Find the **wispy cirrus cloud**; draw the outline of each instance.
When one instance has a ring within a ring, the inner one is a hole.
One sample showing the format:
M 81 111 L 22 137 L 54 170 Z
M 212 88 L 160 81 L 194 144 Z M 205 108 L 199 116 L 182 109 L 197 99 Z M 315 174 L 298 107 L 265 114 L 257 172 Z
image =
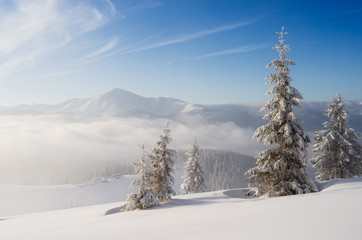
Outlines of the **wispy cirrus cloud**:
M 109 5 L 110 11 L 112 14 L 116 14 L 117 12 L 117 10 L 115 6 L 112 2 L 111 0 L 105 0 L 108 5 Z
M 55 0 L 41 1 L 43 0 L 30 0 L 24 1 L 17 0 L 6 2 L 7 11 L 0 14 L 0 30 L 1 34 L 0 41 L 0 77 L 2 77 L 23 68 L 31 67 L 36 63 L 38 59 L 46 54 L 64 46 L 75 38 L 86 33 L 94 30 L 104 25 L 107 21 L 107 16 L 108 12 L 103 11 L 85 1 Z
M 123 9 L 122 10 L 123 13 L 130 12 L 141 11 L 143 10 L 155 8 L 163 6 L 166 3 L 162 1 L 152 1 L 146 0 L 148 1 L 142 1 L 131 6 L 127 7 Z M 132 2 L 134 2 L 133 0 Z
M 260 49 L 265 47 L 269 45 L 266 44 L 263 44 L 259 45 L 249 45 L 236 48 L 229 49 L 215 52 L 199 56 L 193 58 L 196 59 L 204 59 L 219 56 L 235 54 L 240 53 L 248 52 Z
M 44 74 L 40 77 L 45 78 L 57 77 L 62 76 L 69 75 L 73 73 L 73 71 L 69 70 L 66 70 L 62 71 L 55 72 Z
M 152 44 L 142 47 L 134 49 L 131 49 L 123 53 L 129 53 L 143 51 L 147 50 L 166 46 L 185 42 L 215 34 L 220 33 L 225 31 L 229 31 L 240 27 L 249 25 L 253 23 L 257 22 L 261 20 L 260 18 L 255 18 L 255 19 L 239 22 L 235 24 L 229 25 L 227 25 L 220 27 L 208 30 L 201 31 L 194 33 L 178 37 L 168 40 Z
M 1 64 L 0 65 L 0 78 L 7 75 L 15 70 L 30 66 L 32 66 L 34 63 L 34 56 L 32 55 L 24 55 L 17 57 L 13 57 L 9 59 Z
M 91 53 L 87 55 L 76 60 L 79 64 L 83 64 L 95 61 L 101 57 L 102 57 L 103 54 L 108 53 L 113 49 L 115 48 L 119 40 L 118 38 L 115 38 L 113 39 L 105 45 Z

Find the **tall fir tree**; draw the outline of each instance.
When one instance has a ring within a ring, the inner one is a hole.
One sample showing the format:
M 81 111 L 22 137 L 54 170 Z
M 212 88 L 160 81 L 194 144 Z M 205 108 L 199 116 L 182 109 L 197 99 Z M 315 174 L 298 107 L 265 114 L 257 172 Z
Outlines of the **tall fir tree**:
M 159 202 L 163 202 L 171 199 L 171 195 L 175 195 L 175 191 L 171 188 L 174 183 L 174 179 L 171 173 L 174 171 L 174 168 L 176 152 L 173 150 L 168 148 L 168 144 L 173 140 L 170 136 L 170 132 L 169 123 L 167 122 L 163 130 L 163 133 L 159 136 L 159 140 L 157 142 L 157 147 L 153 148 L 152 152 L 149 156 L 152 166 L 152 191 L 156 196 Z
M 327 115 L 331 121 L 324 122 L 323 125 L 327 130 L 322 130 L 316 131 L 314 135 L 315 141 L 313 151 L 318 153 L 311 159 L 312 165 L 317 169 L 316 180 L 321 181 L 339 178 L 348 178 L 361 175 L 361 164 L 362 156 L 361 158 L 362 151 L 361 146 L 358 141 L 358 136 L 353 128 L 348 128 L 348 112 L 344 110 L 343 98 L 338 93 L 328 108 L 326 116 Z
M 276 84 L 268 90 L 266 94 L 275 94 L 261 110 L 270 110 L 265 114 L 264 119 L 269 119 L 268 123 L 260 127 L 255 131 L 254 137 L 260 142 L 273 147 L 258 154 L 257 163 L 257 167 L 250 169 L 246 174 L 246 181 L 257 185 L 250 193 L 257 196 L 264 196 L 268 197 L 307 193 L 314 192 L 317 190 L 313 182 L 308 176 L 305 165 L 306 163 L 307 146 L 310 141 L 309 137 L 305 134 L 300 124 L 301 121 L 294 115 L 292 107 L 302 107 L 301 101 L 302 96 L 297 89 L 290 86 L 292 79 L 290 76 L 288 65 L 294 66 L 295 62 L 286 58 L 286 54 L 290 51 L 289 45 L 286 45 L 284 37 L 286 33 L 283 26 L 280 33 L 278 33 L 280 45 L 275 45 L 274 49 L 279 53 L 279 58 L 270 62 L 267 67 L 275 67 L 275 73 L 269 74 L 266 78 L 268 79 L 267 84 Z
M 185 170 L 184 174 L 182 178 L 183 179 L 183 183 L 181 185 L 181 190 L 182 194 L 189 194 L 202 192 L 206 191 L 206 187 L 203 175 L 203 172 L 200 164 L 199 149 L 195 139 L 194 139 L 192 144 L 186 154 L 188 157 L 188 159 L 185 166 Z
M 126 204 L 121 207 L 121 211 L 132 211 L 138 209 L 146 209 L 159 204 L 156 196 L 152 191 L 152 185 L 151 187 L 152 180 L 152 176 L 151 172 L 148 167 L 146 159 L 145 147 L 144 144 L 141 147 L 141 157 L 139 162 L 135 164 L 137 174 L 137 178 L 130 185 L 137 188 L 136 192 L 128 195 L 127 197 Z

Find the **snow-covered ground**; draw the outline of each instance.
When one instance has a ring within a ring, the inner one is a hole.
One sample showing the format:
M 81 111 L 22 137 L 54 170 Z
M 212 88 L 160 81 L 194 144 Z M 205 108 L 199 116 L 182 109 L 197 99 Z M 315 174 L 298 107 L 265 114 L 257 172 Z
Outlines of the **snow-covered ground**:
M 323 183 L 319 185 L 321 192 L 310 194 L 284 197 L 251 199 L 242 196 L 243 189 L 229 190 L 182 196 L 176 196 L 171 202 L 148 210 L 119 213 L 114 213 L 121 202 L 99 205 L 23 215 L 0 217 L 0 239 L 34 239 L 38 240 L 75 239 L 159 239 L 237 239 L 319 239 L 361 239 L 362 233 L 362 178 L 342 180 L 335 180 Z M 113 183 L 98 184 L 98 186 L 106 186 Z M 11 206 L 20 208 L 22 206 Z
M 111 179 L 107 182 L 103 181 L 96 181 L 81 185 L 39 186 L 15 185 L 0 185 L 0 191 L 1 195 L 0 200 L 0 217 L 9 215 L 22 214 L 63 209 L 115 202 L 125 200 L 126 195 L 133 190 L 128 188 L 135 176 L 123 176 L 118 179 Z
M 117 202 L 126 200 L 127 194 L 134 192 L 134 189 L 129 187 L 131 182 L 136 178 L 132 175 L 127 175 L 116 178 L 100 178 L 77 185 L 65 185 L 43 186 L 19 185 L 8 185 L 0 184 L 0 219 L 4 216 L 23 214 L 56 210 L 94 205 Z M 174 174 L 175 180 L 174 189 L 178 195 L 180 190 L 182 171 L 175 171 Z

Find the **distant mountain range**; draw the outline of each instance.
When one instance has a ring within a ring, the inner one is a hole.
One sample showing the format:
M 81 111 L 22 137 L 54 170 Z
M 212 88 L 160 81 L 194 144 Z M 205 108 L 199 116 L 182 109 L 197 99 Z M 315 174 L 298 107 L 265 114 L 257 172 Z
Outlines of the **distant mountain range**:
M 187 103 L 178 99 L 161 97 L 157 98 L 143 97 L 122 89 L 114 89 L 101 95 L 84 99 L 72 99 L 56 105 L 35 104 L 29 105 L 20 105 L 13 107 L 0 107 L 0 115 L 22 115 L 45 114 L 57 114 L 72 115 L 88 117 L 96 117 L 101 116 L 108 117 L 127 117 L 150 118 L 164 118 L 182 122 L 189 121 L 195 118 L 206 123 L 210 123 L 233 122 L 241 127 L 254 129 L 263 124 L 262 116 L 265 114 L 259 111 L 264 103 L 246 104 L 203 105 Z M 303 127 L 309 131 L 314 131 L 322 128 L 322 122 L 326 121 L 325 111 L 328 106 L 329 102 L 311 102 L 303 101 L 303 109 L 295 109 L 296 114 L 303 122 Z M 349 120 L 351 127 L 355 128 L 358 132 L 362 133 L 362 100 L 357 101 L 345 101 L 346 109 L 350 114 Z

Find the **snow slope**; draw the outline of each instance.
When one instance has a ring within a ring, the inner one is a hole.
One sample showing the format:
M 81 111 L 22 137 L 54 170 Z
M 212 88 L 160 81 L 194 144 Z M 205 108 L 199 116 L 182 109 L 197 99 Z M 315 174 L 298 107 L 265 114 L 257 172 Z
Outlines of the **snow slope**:
M 125 200 L 127 194 L 134 190 L 128 188 L 135 176 L 123 176 L 118 179 L 111 179 L 106 182 L 89 182 L 88 184 L 80 185 L 31 186 L 29 185 L 0 185 L 0 192 L 1 196 L 0 201 L 0 217 L 8 215 L 24 214 L 45 211 L 55 210 L 78 207 L 114 202 Z
M 229 190 L 182 196 L 177 196 L 173 201 L 158 207 L 147 210 L 104 215 L 107 211 L 119 207 L 121 203 L 116 203 L 18 216 L 12 216 L 0 218 L 0 240 L 25 239 L 48 240 L 81 239 L 94 240 L 105 239 L 109 240 L 116 239 L 171 239 L 175 240 L 182 239 L 250 239 L 291 239 L 296 240 L 300 239 L 317 240 L 361 239 L 362 233 L 361 223 L 362 207 L 362 178 L 344 180 L 336 180 L 323 183 L 318 186 L 323 188 L 321 192 L 311 194 L 263 199 L 251 199 L 241 197 L 243 189 Z
M 77 185 L 63 185 L 43 186 L 21 185 L 10 185 L 0 184 L 0 219 L 5 216 L 57 210 L 81 207 L 122 201 L 126 200 L 127 194 L 134 192 L 134 188 L 130 188 L 130 184 L 136 177 L 132 175 L 128 175 L 117 178 L 100 178 Z M 177 195 L 180 191 L 180 186 L 182 181 L 181 177 L 184 172 L 178 171 L 174 171 L 175 183 L 173 187 Z

